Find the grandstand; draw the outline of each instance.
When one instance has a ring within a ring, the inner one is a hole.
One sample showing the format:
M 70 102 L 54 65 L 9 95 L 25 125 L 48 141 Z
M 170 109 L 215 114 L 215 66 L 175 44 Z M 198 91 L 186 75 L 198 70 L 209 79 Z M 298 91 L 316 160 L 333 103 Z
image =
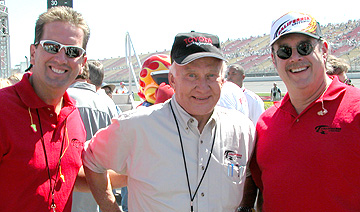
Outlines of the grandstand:
M 247 76 L 276 76 L 277 74 L 273 66 L 271 59 L 271 52 L 268 46 L 269 40 L 269 35 L 265 34 L 261 36 L 254 36 L 244 39 L 228 40 L 222 43 L 223 52 L 230 63 L 237 63 L 243 66 L 247 71 Z M 322 30 L 324 37 L 330 44 L 330 53 L 336 56 L 343 58 L 348 61 L 351 67 L 349 72 L 360 72 L 360 20 L 354 21 L 350 20 L 346 23 L 322 25 Z M 122 81 L 128 81 L 129 75 L 125 57 L 118 57 L 120 58 L 105 59 L 100 61 L 104 64 L 105 70 L 105 81 L 114 83 Z M 148 57 L 154 54 L 170 54 L 170 51 L 164 51 L 138 55 L 141 62 L 142 62 Z M 137 75 L 140 71 L 140 67 L 136 66 L 134 68 Z M 133 63 L 136 64 L 136 58 L 133 56 Z

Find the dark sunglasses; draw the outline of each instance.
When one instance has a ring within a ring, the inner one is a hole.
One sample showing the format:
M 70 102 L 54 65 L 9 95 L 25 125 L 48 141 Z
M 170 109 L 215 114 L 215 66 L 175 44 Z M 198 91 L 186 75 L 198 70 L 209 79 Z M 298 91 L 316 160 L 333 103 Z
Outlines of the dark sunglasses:
M 310 54 L 313 50 L 314 48 L 311 42 L 302 42 L 296 46 L 297 52 L 302 56 L 306 56 Z M 291 57 L 292 53 L 292 51 L 293 47 L 285 46 L 280 46 L 276 53 L 279 58 L 285 60 Z
M 36 45 L 40 44 L 46 52 L 53 54 L 56 54 L 61 51 L 62 48 L 66 49 L 65 50 L 65 54 L 70 58 L 75 58 L 80 57 L 86 53 L 86 52 L 83 48 L 76 46 L 70 46 L 64 45 L 55 41 L 49 40 L 42 40 L 39 42 L 35 43 L 35 45 Z

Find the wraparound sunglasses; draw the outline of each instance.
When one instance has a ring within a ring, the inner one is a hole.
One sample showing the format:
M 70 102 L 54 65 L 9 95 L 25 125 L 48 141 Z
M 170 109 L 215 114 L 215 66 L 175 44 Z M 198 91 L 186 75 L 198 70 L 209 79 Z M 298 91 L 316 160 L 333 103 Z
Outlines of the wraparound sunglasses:
M 39 42 L 35 43 L 35 45 L 36 45 L 40 44 L 46 52 L 53 54 L 56 54 L 61 51 L 62 48 L 66 49 L 65 50 L 65 54 L 70 58 L 75 58 L 80 57 L 86 53 L 86 52 L 83 48 L 76 46 L 72 46 L 64 45 L 55 41 L 49 40 L 42 40 Z

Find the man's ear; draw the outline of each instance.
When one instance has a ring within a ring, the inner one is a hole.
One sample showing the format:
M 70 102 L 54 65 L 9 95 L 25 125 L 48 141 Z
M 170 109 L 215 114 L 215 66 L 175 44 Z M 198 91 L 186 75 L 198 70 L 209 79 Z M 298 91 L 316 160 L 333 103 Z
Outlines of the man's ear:
M 170 71 L 168 75 L 168 80 L 171 87 L 175 89 L 175 82 L 173 73 Z
M 323 46 L 322 44 L 322 49 L 321 49 L 323 53 L 323 59 L 325 63 L 326 63 L 328 55 L 329 49 L 328 43 L 325 41 L 322 42 Z
M 30 47 L 30 64 L 35 65 L 35 52 L 37 47 L 33 44 L 31 44 Z
M 82 61 L 80 70 L 78 75 L 81 75 L 86 65 L 87 60 L 87 56 L 85 54 L 83 57 L 83 61 Z

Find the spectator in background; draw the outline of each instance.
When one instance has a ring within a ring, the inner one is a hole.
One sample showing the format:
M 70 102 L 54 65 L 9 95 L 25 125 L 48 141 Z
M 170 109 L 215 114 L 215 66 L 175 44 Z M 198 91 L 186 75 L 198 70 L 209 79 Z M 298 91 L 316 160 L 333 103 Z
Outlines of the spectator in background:
M 12 85 L 9 79 L 7 78 L 0 78 L 0 89 L 7 87 Z
M 171 52 L 172 64 L 169 75 L 169 81 L 175 92 L 172 98 L 164 103 L 151 106 L 125 113 L 115 120 L 107 129 L 99 131 L 88 144 L 83 157 L 87 179 L 94 195 L 103 211 L 119 211 L 117 207 L 109 185 L 105 170 L 109 168 L 128 175 L 129 205 L 129 211 L 155 211 L 159 212 L 178 211 L 195 211 L 199 212 L 218 211 L 235 211 L 241 200 L 247 164 L 253 149 L 254 128 L 252 122 L 240 112 L 215 106 L 219 99 L 226 69 L 225 59 L 222 54 L 218 37 L 210 34 L 192 32 L 177 34 Z
M 263 208 L 265 212 L 292 211 L 360 211 L 360 159 L 360 89 L 341 83 L 336 76 L 331 80 L 326 73 L 326 64 L 329 48 L 327 41 L 322 37 L 320 25 L 312 16 L 302 13 L 290 12 L 275 20 L 271 26 L 270 41 L 273 63 L 279 75 L 286 86 L 288 91 L 281 102 L 275 102 L 273 107 L 266 110 L 258 120 L 256 150 L 250 166 L 252 175 L 257 185 L 262 191 L 264 203 Z
M 85 51 L 90 32 L 88 26 L 80 13 L 76 12 L 72 8 L 59 6 L 50 9 L 39 16 L 35 28 L 35 43 L 30 45 L 31 62 L 33 66 L 30 73 L 26 73 L 21 81 L 0 91 L 0 109 L 1 113 L 0 126 L 0 207 L 2 212 L 19 211 L 58 211 L 71 212 L 72 190 L 86 184 L 85 177 L 78 172 L 82 164 L 81 155 L 86 137 L 85 130 L 78 110 L 66 91 L 75 79 L 82 71 L 87 59 Z
M 111 124 L 111 119 L 116 115 L 111 113 L 110 106 L 106 104 L 106 103 L 101 96 L 97 94 L 96 86 L 90 83 L 89 82 L 89 69 L 87 64 L 80 76 L 79 74 L 73 84 L 66 90 L 72 98 L 76 100 L 76 107 L 78 108 L 87 133 L 86 139 L 89 140 L 98 130 L 107 126 Z M 89 212 L 98 212 L 99 208 L 96 202 L 91 193 L 78 192 L 74 192 L 73 197 L 72 212 L 80 212 L 84 211 Z
M 112 99 L 112 95 L 115 89 L 115 85 L 114 84 L 110 84 L 103 82 L 101 86 L 101 90 L 102 88 L 106 94 Z
M 11 85 L 18 83 L 20 80 L 21 82 L 22 76 L 23 78 L 23 73 L 14 73 L 16 74 L 12 74 L 8 79 L 10 81 Z
M 123 94 L 128 94 L 129 92 L 127 88 L 125 87 L 125 83 L 124 82 L 120 82 L 120 87 L 121 88 L 117 89 L 116 93 Z
M 217 104 L 219 106 L 224 107 L 229 109 L 233 109 L 237 110 L 241 112 L 246 116 L 249 117 L 249 110 L 247 100 L 245 95 L 242 91 L 240 87 L 239 87 L 234 83 L 229 81 L 225 81 L 222 88 L 220 98 Z
M 343 58 L 339 58 L 333 55 L 329 55 L 327 61 L 326 66 L 327 64 L 327 72 L 325 72 L 329 75 L 337 75 L 340 81 L 348 85 L 354 86 L 351 82 L 351 80 L 347 77 L 347 73 L 350 67 L 350 66 Z
M 271 101 L 280 101 L 282 96 L 281 93 L 281 92 L 280 88 L 277 87 L 277 83 L 275 82 L 274 81 L 273 86 L 271 89 Z
M 23 75 L 22 73 L 16 73 L 7 78 L 0 78 L 0 89 L 3 88 L 13 85 L 20 81 L 21 81 L 21 79 Z
M 97 91 L 102 88 L 101 87 L 103 82 L 104 76 L 104 67 L 102 63 L 96 60 L 89 60 L 88 59 L 87 64 L 89 71 L 89 83 L 95 85 Z
M 104 83 L 106 82 L 102 83 L 101 89 L 98 90 L 98 93 L 101 95 L 105 96 L 104 98 L 105 99 L 107 100 L 105 101 L 107 101 L 111 100 L 115 105 L 117 112 L 117 114 L 123 113 L 122 112 L 118 105 L 115 104 L 113 100 L 113 95 L 112 95 L 114 91 L 115 87 L 115 85 L 106 83 Z M 106 99 L 105 97 L 109 97 L 107 98 Z
M 101 86 L 105 84 L 103 84 L 104 74 L 104 68 L 102 63 L 98 61 L 94 60 L 92 60 L 87 62 L 87 63 L 89 70 L 89 83 L 90 83 L 96 86 L 96 89 L 97 93 L 103 100 L 109 108 L 109 113 L 112 118 L 117 117 L 122 111 L 115 104 L 111 97 L 106 94 L 106 90 L 105 89 L 101 89 Z
M 247 100 L 249 113 L 249 117 L 253 122 L 255 126 L 257 121 L 257 120 L 264 111 L 264 103 L 262 99 L 256 94 L 250 90 L 246 89 L 243 82 L 245 78 L 245 71 L 243 67 L 238 64 L 232 64 L 228 66 L 227 75 L 227 80 L 236 84 L 239 86 L 245 95 Z

